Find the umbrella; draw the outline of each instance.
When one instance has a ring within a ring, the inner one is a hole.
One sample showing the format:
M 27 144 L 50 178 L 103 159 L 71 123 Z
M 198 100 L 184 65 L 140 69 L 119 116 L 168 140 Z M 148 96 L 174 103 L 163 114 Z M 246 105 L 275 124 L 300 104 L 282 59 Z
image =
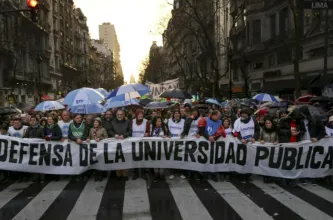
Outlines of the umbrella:
M 323 96 L 318 96 L 320 97 L 314 97 L 310 99 L 311 104 L 312 103 L 319 102 L 329 102 L 333 100 L 332 98 Z
M 140 105 L 146 106 L 148 104 L 154 100 L 148 99 L 140 99 L 140 103 L 139 101 Z
M 102 105 L 98 103 L 93 103 L 95 104 L 87 104 L 71 106 L 69 107 L 69 111 L 76 114 L 93 114 L 102 113 L 106 111 L 106 110 L 103 105 Z
M 167 90 L 162 93 L 159 97 L 162 98 L 168 98 L 185 99 L 192 99 L 192 95 L 188 93 L 185 91 L 178 89 L 173 89 L 171 90 Z
M 2 107 L 4 108 L 0 108 L 0 115 L 5 115 L 14 114 L 18 114 L 22 112 L 18 109 L 17 109 L 10 107 Z
M 66 107 L 64 106 L 60 103 L 56 101 L 45 101 L 43 102 L 42 102 L 35 107 L 34 111 L 49 111 L 63 109 Z
M 261 102 L 278 102 L 279 100 L 275 97 L 269 94 L 263 93 L 261 93 L 256 95 L 252 98 Z
M 133 105 L 137 105 L 140 106 L 139 101 L 135 98 L 130 99 L 126 100 L 122 100 L 122 101 L 118 99 L 116 100 L 115 101 L 112 97 L 111 99 L 108 99 L 104 106 L 107 109 L 113 108 L 124 107 Z
M 144 107 L 146 109 L 164 109 L 170 107 L 164 102 L 151 102 Z
M 221 105 L 217 100 L 210 98 L 211 99 L 207 99 L 206 102 L 207 103 L 216 105 L 221 106 Z
M 70 92 L 64 99 L 64 100 L 63 104 L 71 106 L 89 104 L 93 103 L 97 103 L 105 98 L 104 97 L 100 92 L 99 92 L 91 88 L 80 88 L 82 89 L 77 89 Z
M 301 97 L 300 97 L 296 100 L 296 104 L 310 104 L 310 100 L 315 97 L 317 96 L 313 95 L 305 95 Z
M 128 99 L 139 97 L 140 97 L 150 92 L 150 90 L 147 86 L 137 83 L 133 84 L 129 84 L 121 86 L 110 93 L 107 98 L 108 99 L 118 96 L 119 96 L 125 100 L 125 98 Z
M 28 104 L 23 102 L 19 102 L 16 106 L 16 108 L 21 109 L 19 110 L 24 110 L 25 111 L 31 108 L 32 106 Z
M 106 90 L 103 88 L 100 88 L 96 89 L 96 90 L 101 93 L 104 97 L 107 97 L 110 93 Z
M 59 99 L 57 101 L 61 103 L 65 102 L 64 101 L 64 98 Z

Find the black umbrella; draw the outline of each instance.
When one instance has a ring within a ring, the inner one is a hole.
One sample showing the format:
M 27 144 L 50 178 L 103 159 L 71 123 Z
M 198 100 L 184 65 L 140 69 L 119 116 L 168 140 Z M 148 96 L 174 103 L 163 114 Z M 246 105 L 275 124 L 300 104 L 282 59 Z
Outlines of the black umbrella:
M 16 114 L 21 113 L 20 111 L 14 108 L 8 107 L 2 107 L 4 108 L 0 108 L 0 115 L 5 115 Z
M 163 92 L 159 97 L 162 98 L 168 98 L 185 99 L 192 99 L 192 95 L 185 91 L 178 89 L 171 89 L 173 90 L 168 90 Z
M 145 106 L 153 101 L 154 100 L 148 99 L 141 99 L 139 103 L 141 104 L 139 105 Z
M 333 99 L 329 97 L 321 96 L 317 97 L 315 97 L 310 100 L 311 103 L 320 102 L 328 102 L 333 101 Z

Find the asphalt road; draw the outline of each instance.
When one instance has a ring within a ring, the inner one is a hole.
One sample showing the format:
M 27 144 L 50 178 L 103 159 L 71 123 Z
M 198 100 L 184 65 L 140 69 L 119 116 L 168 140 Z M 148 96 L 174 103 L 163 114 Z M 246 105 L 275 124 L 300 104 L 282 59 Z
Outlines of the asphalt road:
M 126 181 L 119 181 L 112 179 L 106 179 L 100 182 L 95 182 L 93 178 L 86 181 L 78 181 L 74 178 L 65 180 L 40 183 L 29 183 L 9 182 L 5 184 L 0 184 L 0 220 L 14 219 L 21 220 L 66 220 L 102 220 L 106 219 L 119 220 L 153 220 L 234 220 L 238 219 L 259 220 L 274 219 L 289 220 L 301 219 L 322 220 L 333 219 L 333 185 L 298 185 L 294 187 L 286 187 L 276 184 L 266 184 L 262 182 L 261 178 L 257 177 L 251 182 L 246 183 L 236 180 L 229 182 L 199 181 L 191 181 L 178 179 L 150 182 L 141 179 Z

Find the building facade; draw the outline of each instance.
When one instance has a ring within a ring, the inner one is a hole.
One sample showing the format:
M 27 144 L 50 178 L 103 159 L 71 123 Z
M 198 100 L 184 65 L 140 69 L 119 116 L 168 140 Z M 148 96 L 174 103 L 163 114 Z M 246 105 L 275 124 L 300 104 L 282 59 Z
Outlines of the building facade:
M 115 27 L 114 25 L 108 22 L 100 25 L 99 26 L 99 38 L 100 40 L 104 40 L 105 44 L 112 52 L 113 53 L 115 70 L 117 80 L 123 81 L 123 74 L 121 62 L 120 57 L 120 47 Z M 123 84 L 119 82 L 120 84 L 119 86 Z
M 260 0 L 250 0 L 246 2 L 232 1 L 230 8 L 230 14 L 232 18 L 240 18 L 235 26 L 231 30 L 232 47 L 233 55 L 230 61 L 231 65 L 232 84 L 239 84 L 244 90 L 248 89 L 250 95 L 259 92 L 264 92 L 276 95 L 288 99 L 293 99 L 296 85 L 294 70 L 295 54 L 295 23 L 293 17 L 293 12 L 288 0 L 272 0 L 268 1 Z M 325 16 L 324 11 L 318 10 L 304 10 L 300 15 L 300 37 L 301 51 L 299 59 L 299 66 L 301 90 L 303 94 L 310 93 L 321 95 L 323 87 L 330 83 L 332 79 L 333 65 L 332 42 L 329 41 L 328 48 L 328 63 L 327 76 L 324 85 L 320 79 L 323 77 L 324 61 L 324 40 Z M 332 26 L 329 26 L 329 30 L 332 31 Z
M 20 102 L 24 102 L 32 105 L 38 101 L 43 94 L 47 94 L 52 88 L 49 71 L 49 65 L 52 51 L 49 44 L 49 40 L 51 29 L 51 25 L 48 18 L 51 10 L 50 5 L 48 1 L 44 1 L 40 3 L 39 18 L 39 24 L 35 23 L 30 20 L 30 12 L 21 13 L 17 12 L 0 14 L 0 106 L 6 106 Z M 0 0 L 0 11 L 14 10 L 26 8 L 26 0 Z
M 115 88 L 115 72 L 114 57 L 112 52 L 106 45 L 104 41 L 105 40 L 91 40 L 90 54 L 89 59 L 90 57 L 90 62 L 94 65 L 90 65 L 91 71 L 91 75 L 94 77 L 95 81 L 94 88 L 99 88 L 101 87 L 110 90 Z

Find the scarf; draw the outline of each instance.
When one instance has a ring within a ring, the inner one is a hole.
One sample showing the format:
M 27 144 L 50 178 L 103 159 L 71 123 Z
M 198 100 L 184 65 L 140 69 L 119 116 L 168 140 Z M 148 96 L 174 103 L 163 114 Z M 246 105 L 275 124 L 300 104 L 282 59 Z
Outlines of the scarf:
M 93 126 L 92 131 L 92 132 L 94 139 L 97 135 L 97 133 L 100 128 L 101 127 L 95 128 Z
M 54 125 L 54 124 L 49 125 L 48 123 L 47 128 L 49 129 L 53 129 Z
M 155 127 L 154 130 L 154 136 L 158 136 L 160 132 L 161 128 L 162 127 Z

